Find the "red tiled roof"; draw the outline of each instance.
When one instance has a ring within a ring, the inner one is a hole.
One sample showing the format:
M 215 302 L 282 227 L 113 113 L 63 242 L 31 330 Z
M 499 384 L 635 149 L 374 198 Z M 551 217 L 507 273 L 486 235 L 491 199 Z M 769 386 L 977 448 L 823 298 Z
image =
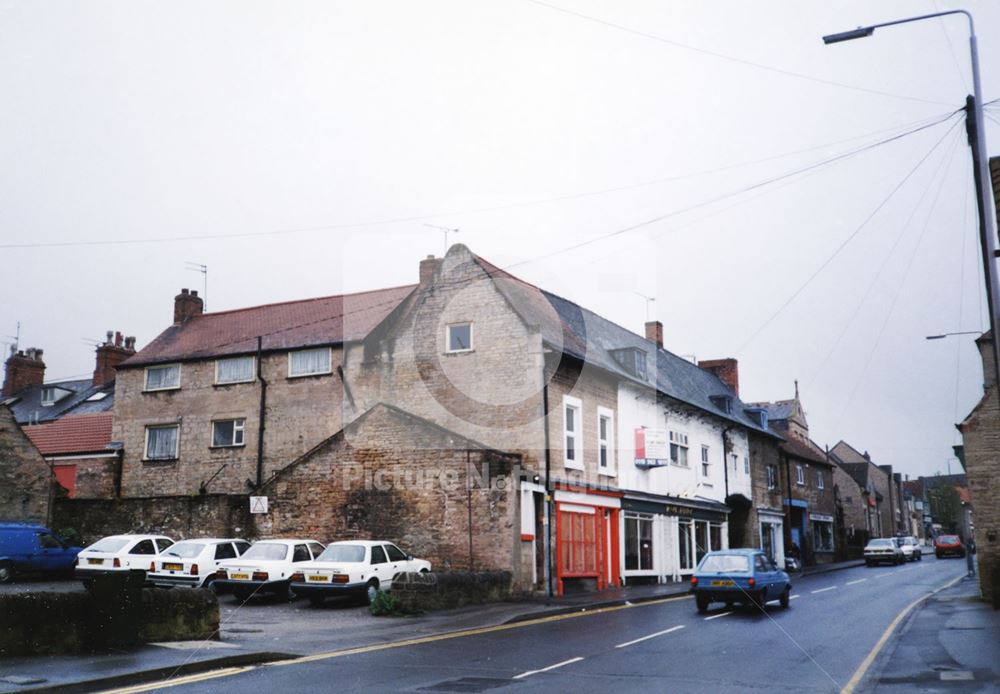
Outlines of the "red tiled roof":
M 43 455 L 104 452 L 111 440 L 112 424 L 112 413 L 98 413 L 69 416 L 64 417 L 54 422 L 44 424 L 24 426 L 23 431 Z
M 230 354 L 245 354 L 256 351 L 256 336 L 263 336 L 262 345 L 264 351 L 291 349 L 315 345 L 334 344 L 362 339 L 392 311 L 414 289 L 415 284 L 366 292 L 279 303 L 195 316 L 184 323 L 171 326 L 135 355 L 119 365 L 118 369 L 158 362 L 206 358 Z

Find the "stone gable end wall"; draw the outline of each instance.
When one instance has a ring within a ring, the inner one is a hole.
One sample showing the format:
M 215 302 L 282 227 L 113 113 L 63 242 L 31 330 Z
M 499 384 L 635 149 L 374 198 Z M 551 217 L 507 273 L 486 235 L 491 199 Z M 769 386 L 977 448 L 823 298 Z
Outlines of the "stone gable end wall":
M 18 426 L 9 408 L 0 405 L 0 520 L 48 522 L 52 487 L 55 483 L 49 467 L 37 449 Z

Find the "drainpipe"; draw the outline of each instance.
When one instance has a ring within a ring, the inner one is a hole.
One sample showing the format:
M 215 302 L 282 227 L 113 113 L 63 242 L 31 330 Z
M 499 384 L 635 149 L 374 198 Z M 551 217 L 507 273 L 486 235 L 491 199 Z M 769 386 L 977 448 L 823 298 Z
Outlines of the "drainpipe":
M 727 427 L 722 431 L 723 453 L 723 465 L 724 475 L 725 499 L 729 497 L 728 461 L 729 448 L 727 438 L 727 434 L 731 431 L 733 427 Z
M 549 408 L 547 381 L 543 386 L 542 392 L 543 396 L 543 412 L 545 477 L 545 556 L 547 591 L 548 598 L 553 596 L 552 561 L 552 532 L 551 503 L 552 491 L 550 481 L 551 460 L 550 455 Z
M 263 459 L 266 405 L 267 382 L 264 378 L 262 372 L 262 336 L 258 336 L 256 357 L 257 367 L 257 378 L 261 385 L 261 390 L 259 410 L 258 437 L 257 463 L 256 478 L 256 488 L 259 490 L 263 482 Z
M 467 496 L 468 518 L 468 539 L 469 561 L 469 571 L 474 571 L 473 552 L 473 536 L 472 497 L 472 491 L 470 461 L 470 450 L 466 447 L 466 476 Z
M 788 546 L 790 549 L 792 541 L 792 489 L 791 484 L 789 459 L 787 453 L 780 453 L 784 460 L 786 477 L 787 502 L 785 505 L 787 508 L 787 519 L 786 526 L 787 530 Z M 801 546 L 800 549 L 800 562 L 801 560 Z

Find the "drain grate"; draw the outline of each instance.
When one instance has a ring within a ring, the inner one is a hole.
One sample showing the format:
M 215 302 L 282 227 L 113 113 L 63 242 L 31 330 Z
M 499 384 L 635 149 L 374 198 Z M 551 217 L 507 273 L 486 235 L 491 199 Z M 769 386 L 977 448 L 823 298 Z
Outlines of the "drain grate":
M 441 692 L 480 692 L 505 686 L 519 683 L 509 679 L 474 677 L 464 677 L 459 679 L 449 680 L 417 689 L 418 691 Z

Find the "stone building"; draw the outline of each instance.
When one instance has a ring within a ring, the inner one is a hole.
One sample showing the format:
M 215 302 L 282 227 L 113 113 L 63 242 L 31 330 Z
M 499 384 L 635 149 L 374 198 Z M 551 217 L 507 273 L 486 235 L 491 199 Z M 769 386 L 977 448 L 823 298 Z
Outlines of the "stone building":
M 863 501 L 862 505 L 866 540 L 871 538 L 890 537 L 896 534 L 896 520 L 895 506 L 898 502 L 899 492 L 893 490 L 891 467 L 875 465 L 867 452 L 859 452 L 844 441 L 840 441 L 830 452 L 830 456 L 836 464 L 854 480 L 860 490 Z
M 987 332 L 976 340 L 982 360 L 984 381 L 984 395 L 978 404 L 958 426 L 963 438 L 966 474 L 971 502 L 975 510 L 975 530 L 981 594 L 985 600 L 1000 604 L 1000 401 L 997 387 L 992 344 L 993 332 Z M 995 185 L 1000 176 L 1000 158 L 990 161 Z
M 0 404 L 0 519 L 12 521 L 30 521 L 49 525 L 52 501 L 57 485 L 52 471 L 40 453 L 21 429 L 9 407 Z
M 794 398 L 775 402 L 752 403 L 751 406 L 763 409 L 767 413 L 768 425 L 785 439 L 778 444 L 778 459 L 773 470 L 768 472 L 775 491 L 780 495 L 783 513 L 784 546 L 787 550 L 797 546 L 806 565 L 832 562 L 836 557 L 836 507 L 834 489 L 834 466 L 823 451 L 810 439 L 808 422 L 800 400 L 797 381 Z

